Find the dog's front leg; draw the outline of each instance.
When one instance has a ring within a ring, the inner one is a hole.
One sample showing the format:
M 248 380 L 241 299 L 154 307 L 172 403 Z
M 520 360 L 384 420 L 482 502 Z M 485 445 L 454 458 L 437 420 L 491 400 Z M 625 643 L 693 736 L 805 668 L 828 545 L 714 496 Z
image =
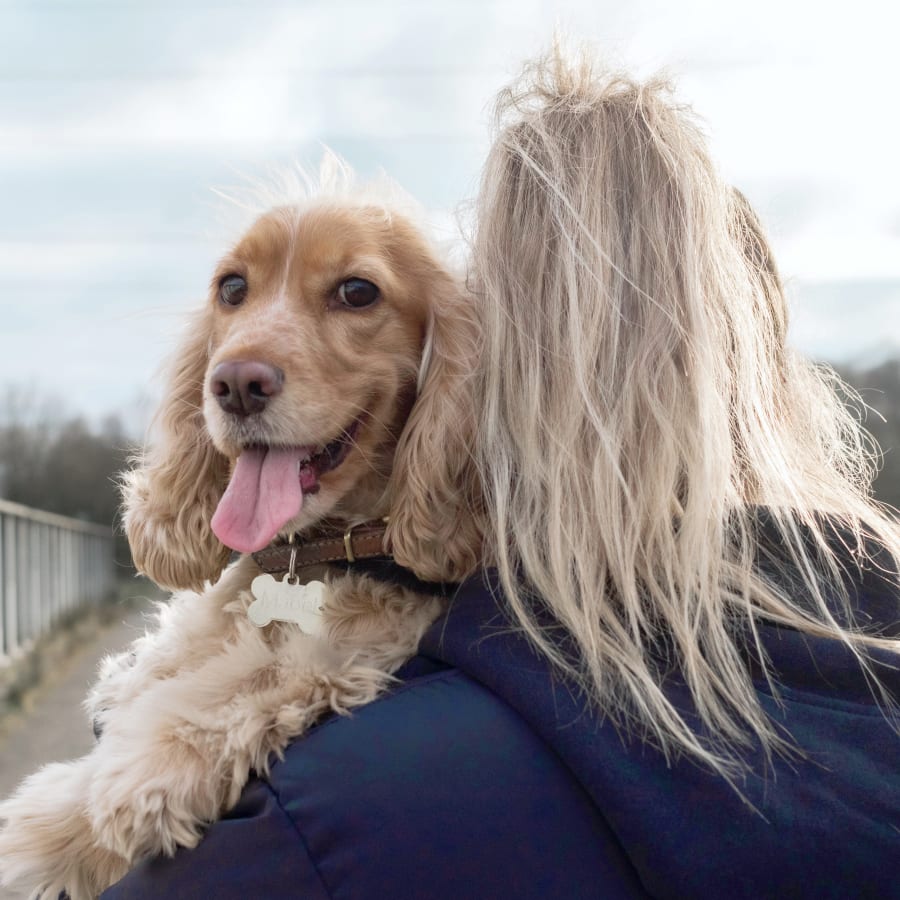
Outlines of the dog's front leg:
M 224 573 L 219 582 L 200 593 L 185 591 L 174 594 L 168 601 L 157 605 L 150 628 L 123 652 L 106 657 L 101 663 L 98 677 L 85 702 L 86 711 L 97 735 L 107 729 L 109 720 L 141 694 L 154 682 L 169 679 L 183 672 L 199 668 L 209 658 L 219 653 L 222 647 L 233 635 L 234 605 L 259 571 L 251 557 L 244 557 Z
M 268 751 L 264 736 L 271 727 L 271 697 L 279 693 L 284 670 L 266 636 L 244 616 L 236 616 L 230 640 L 219 645 L 217 654 L 201 654 L 201 664 L 184 668 L 170 678 L 151 682 L 122 712 L 111 719 L 101 741 L 107 761 L 91 783 L 89 807 L 92 823 L 102 843 L 131 862 L 147 855 L 172 854 L 177 846 L 195 846 L 207 825 L 235 803 L 252 767 L 264 768 Z
M 195 846 L 207 825 L 218 818 L 236 802 L 252 768 L 265 774 L 272 756 L 280 754 L 290 739 L 300 735 L 328 711 L 343 713 L 376 697 L 392 679 L 386 672 L 354 662 L 355 654 L 341 654 L 324 639 L 307 636 L 292 625 L 259 629 L 245 617 L 236 617 L 234 638 L 198 668 L 157 683 L 133 701 L 127 716 L 116 717 L 102 741 L 108 761 L 91 782 L 89 808 L 93 828 L 104 845 L 132 863 L 143 856 L 174 852 L 177 846 Z

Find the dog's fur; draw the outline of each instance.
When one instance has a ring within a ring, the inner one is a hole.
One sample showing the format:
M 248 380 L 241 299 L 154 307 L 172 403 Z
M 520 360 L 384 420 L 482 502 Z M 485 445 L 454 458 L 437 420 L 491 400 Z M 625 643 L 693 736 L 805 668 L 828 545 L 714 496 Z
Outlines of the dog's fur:
M 440 601 L 360 575 L 324 575 L 331 588 L 325 610 L 326 637 L 308 637 L 294 625 L 274 623 L 259 629 L 248 620 L 249 586 L 260 570 L 248 555 L 222 573 L 230 554 L 208 527 L 235 459 L 247 444 L 322 446 L 360 418 L 353 445 L 343 464 L 321 476 L 318 492 L 305 497 L 300 515 L 281 530 L 302 533 L 325 518 L 345 524 L 390 514 L 388 539 L 396 559 L 430 581 L 456 581 L 476 567 L 481 539 L 471 503 L 464 382 L 473 356 L 474 330 L 469 299 L 460 282 L 411 219 L 385 205 L 338 195 L 264 213 L 219 265 L 206 306 L 193 320 L 170 373 L 157 423 L 160 437 L 124 481 L 125 522 L 137 567 L 158 583 L 180 591 L 159 612 L 158 628 L 136 641 L 129 652 L 107 660 L 86 705 L 103 733 L 92 752 L 78 761 L 48 766 L 28 779 L 0 808 L 0 874 L 5 884 L 50 898 L 65 889 L 73 900 L 92 897 L 122 876 L 138 858 L 197 844 L 205 826 L 234 804 L 252 769 L 262 774 L 287 743 L 327 711 L 343 713 L 374 698 L 415 649 L 422 632 L 440 611 Z M 284 371 L 283 389 L 260 413 L 240 418 L 222 409 L 211 392 L 211 373 L 223 360 L 261 360 Z M 380 302 L 363 309 L 346 309 L 335 302 L 335 289 L 349 277 L 364 277 L 380 287 Z M 249 294 L 240 307 L 226 307 L 217 297 L 221 277 L 236 271 L 248 280 Z

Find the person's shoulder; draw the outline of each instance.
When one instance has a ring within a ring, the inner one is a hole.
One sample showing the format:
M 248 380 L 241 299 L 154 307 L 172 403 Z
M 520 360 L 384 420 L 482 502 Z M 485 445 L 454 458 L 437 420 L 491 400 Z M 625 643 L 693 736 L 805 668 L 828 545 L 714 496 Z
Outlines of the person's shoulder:
M 348 716 L 329 719 L 289 746 L 266 780 L 253 779 L 228 817 L 213 825 L 198 848 L 144 864 L 104 897 L 115 898 L 264 895 L 268 897 L 451 898 L 482 896 L 527 898 L 596 896 L 603 884 L 608 897 L 641 897 L 632 868 L 589 796 L 557 757 L 506 704 L 455 668 L 442 668 L 399 684 L 392 692 Z
M 629 882 L 630 869 L 609 829 L 582 788 L 559 759 L 508 705 L 457 669 L 447 668 L 407 681 L 383 699 L 356 710 L 350 719 L 332 718 L 291 747 L 283 763 L 273 768 L 270 783 L 333 896 L 458 898 L 465 896 L 517 897 L 596 896 L 598 885 L 608 883 L 613 897 L 617 886 Z

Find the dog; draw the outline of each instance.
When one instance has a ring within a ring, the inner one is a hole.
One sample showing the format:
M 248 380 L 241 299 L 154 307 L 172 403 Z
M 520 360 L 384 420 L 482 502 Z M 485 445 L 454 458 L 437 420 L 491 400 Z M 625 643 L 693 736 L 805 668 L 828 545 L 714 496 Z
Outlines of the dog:
M 91 898 L 120 878 L 141 858 L 197 845 L 205 827 L 234 805 L 252 769 L 263 776 L 288 743 L 328 712 L 343 714 L 383 692 L 443 606 L 441 585 L 457 582 L 477 568 L 481 543 L 466 435 L 472 433 L 465 387 L 476 340 L 472 303 L 462 281 L 393 192 L 358 188 L 344 169 L 325 166 L 315 195 L 265 211 L 217 265 L 206 305 L 193 317 L 169 371 L 156 423 L 157 439 L 123 480 L 124 522 L 137 569 L 176 594 L 159 610 L 157 626 L 120 655 L 106 659 L 86 705 L 100 739 L 88 756 L 37 771 L 0 808 L 0 873 L 4 884 L 43 897 Z M 244 554 L 229 566 L 232 550 Z

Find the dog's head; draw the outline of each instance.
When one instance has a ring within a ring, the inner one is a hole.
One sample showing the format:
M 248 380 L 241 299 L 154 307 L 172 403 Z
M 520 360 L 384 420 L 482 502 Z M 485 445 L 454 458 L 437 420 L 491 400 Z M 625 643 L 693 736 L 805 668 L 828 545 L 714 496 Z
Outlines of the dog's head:
M 278 207 L 261 216 L 217 266 L 205 308 L 195 317 L 171 369 L 157 420 L 158 440 L 124 479 L 125 523 L 136 566 L 156 582 L 171 588 L 194 587 L 218 577 L 232 549 L 255 552 L 276 537 L 309 527 L 325 518 L 353 521 L 391 514 L 390 538 L 396 558 L 425 578 L 451 580 L 474 569 L 481 540 L 471 507 L 474 491 L 468 452 L 471 424 L 466 381 L 475 350 L 470 298 L 413 221 L 382 206 L 323 201 L 301 207 Z

